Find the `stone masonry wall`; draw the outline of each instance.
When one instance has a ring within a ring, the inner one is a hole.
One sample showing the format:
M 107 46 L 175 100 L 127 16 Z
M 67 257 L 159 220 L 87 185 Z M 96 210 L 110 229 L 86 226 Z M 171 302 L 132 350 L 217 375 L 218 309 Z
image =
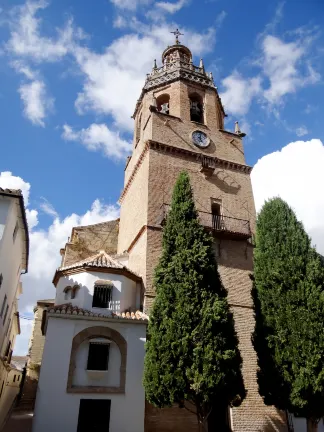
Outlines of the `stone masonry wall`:
M 48 300 L 44 302 L 40 301 L 34 310 L 34 320 L 32 333 L 29 345 L 29 349 L 25 380 L 22 395 L 19 406 L 20 409 L 33 409 L 35 403 L 37 388 L 45 341 L 45 337 L 42 333 L 41 326 L 43 313 L 45 309 L 47 309 L 48 305 L 54 304 L 54 300 Z

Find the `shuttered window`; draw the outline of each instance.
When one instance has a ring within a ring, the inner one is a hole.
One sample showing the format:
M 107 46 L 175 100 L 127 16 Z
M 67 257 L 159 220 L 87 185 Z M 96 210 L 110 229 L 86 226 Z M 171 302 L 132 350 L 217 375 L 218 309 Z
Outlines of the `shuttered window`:
M 110 343 L 90 342 L 89 347 L 88 360 L 87 369 L 92 370 L 103 371 L 108 370 L 109 354 Z
M 110 303 L 112 300 L 112 287 L 105 285 L 95 285 L 94 290 L 93 300 L 92 307 L 104 308 L 108 308 L 110 307 Z

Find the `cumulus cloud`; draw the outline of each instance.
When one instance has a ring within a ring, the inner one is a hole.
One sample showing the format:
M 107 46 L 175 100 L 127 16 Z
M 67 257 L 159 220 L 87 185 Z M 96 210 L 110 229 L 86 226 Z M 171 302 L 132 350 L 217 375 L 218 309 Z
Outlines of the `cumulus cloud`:
M 123 159 L 130 153 L 132 146 L 130 142 L 124 140 L 120 137 L 118 132 L 113 132 L 104 124 L 92 124 L 86 129 L 82 129 L 78 131 L 74 131 L 69 125 L 65 125 L 64 124 L 62 138 L 68 141 L 78 141 L 91 151 L 102 151 L 105 156 L 117 159 Z
M 122 130 L 133 131 L 133 121 L 131 117 L 137 99 L 145 82 L 144 78 L 152 69 L 154 59 L 160 57 L 161 53 L 166 47 L 174 42 L 174 37 L 170 32 L 169 27 L 165 24 L 147 26 L 136 21 L 130 21 L 129 25 L 136 28 L 136 33 L 128 34 L 116 40 L 102 53 L 97 53 L 79 45 L 74 51 L 75 58 L 84 77 L 83 89 L 78 95 L 75 105 L 80 115 L 89 111 L 99 114 L 111 115 L 116 126 Z M 194 54 L 200 54 L 212 49 L 215 38 L 215 28 L 210 28 L 203 34 L 186 30 L 186 42 L 191 48 Z
M 304 39 L 299 39 L 293 42 L 285 42 L 277 37 L 268 34 L 264 39 L 262 43 L 263 56 L 262 61 L 263 73 L 270 80 L 270 85 L 264 92 L 264 96 L 267 101 L 271 103 L 280 103 L 283 96 L 290 93 L 294 93 L 300 88 L 306 85 L 315 83 L 320 80 L 320 75 L 313 69 L 310 63 L 307 64 L 307 69 L 304 73 L 301 67 L 301 60 L 308 56 L 307 49 L 312 41 L 308 38 Z
M 5 171 L 0 173 L 0 187 L 4 189 L 6 188 L 11 189 L 20 189 L 22 192 L 24 199 L 25 206 L 28 206 L 29 202 L 30 189 L 31 185 L 20 177 L 19 176 L 15 176 L 9 171 Z
M 67 54 L 76 40 L 81 40 L 84 36 L 82 30 L 73 28 L 73 20 L 68 20 L 64 27 L 58 29 L 56 37 L 52 38 L 46 37 L 41 34 L 42 19 L 37 16 L 40 11 L 48 7 L 49 2 L 42 0 L 34 1 L 28 0 L 25 4 L 17 6 L 12 9 L 9 22 L 10 32 L 10 37 L 5 46 L 8 53 L 14 56 L 25 58 L 29 58 L 36 62 L 47 61 L 51 62 L 59 60 Z
M 302 30 L 298 29 L 289 33 L 283 38 L 269 34 L 282 16 L 282 7 L 278 7 L 274 22 L 267 26 L 265 32 L 258 36 L 258 46 L 257 53 L 253 56 L 258 59 L 247 63 L 258 70 L 249 76 L 236 70 L 220 82 L 223 87 L 221 94 L 225 107 L 230 114 L 239 115 L 246 115 L 253 101 L 256 100 L 261 106 L 269 108 L 272 113 L 278 112 L 278 107 L 283 105 L 287 95 L 296 93 L 299 89 L 319 82 L 321 77 L 311 64 L 311 47 L 317 36 L 317 29 Z
M 237 115 L 245 115 L 248 111 L 253 98 L 258 95 L 261 91 L 261 78 L 259 77 L 248 79 L 243 78 L 236 70 L 231 75 L 222 80 L 222 84 L 225 89 L 220 95 L 223 103 L 226 110 L 232 114 Z
M 279 196 L 286 201 L 296 212 L 297 216 L 304 224 L 319 252 L 324 254 L 324 222 L 323 218 L 324 210 L 324 200 L 322 190 L 322 186 L 324 183 L 324 173 L 323 169 L 324 161 L 324 144 L 318 139 L 313 139 L 309 141 L 299 141 L 293 142 L 284 147 L 280 150 L 262 157 L 257 163 L 254 168 L 251 175 L 257 212 L 260 210 L 265 200 L 275 196 Z
M 47 95 L 46 87 L 44 82 L 39 80 L 24 84 L 19 87 L 18 91 L 23 102 L 24 106 L 24 114 L 26 118 L 30 120 L 33 124 L 44 127 L 45 123 L 44 121 L 47 113 L 53 109 L 54 100 Z
M 29 197 L 31 185 L 20 177 L 12 175 L 12 172 L 2 172 L 0 175 L 0 187 L 4 188 L 21 189 L 24 197 L 29 227 L 30 244 L 29 263 L 29 267 L 27 275 L 22 276 L 23 288 L 23 293 L 19 301 L 19 310 L 22 315 L 31 315 L 38 299 L 54 298 L 55 292 L 52 282 L 55 270 L 60 264 L 60 250 L 65 244 L 74 226 L 82 226 L 94 224 L 115 219 L 119 216 L 119 209 L 113 205 L 107 205 L 97 199 L 93 203 L 90 209 L 80 215 L 74 213 L 62 219 L 47 200 L 42 203 L 48 203 L 47 210 L 54 218 L 52 223 L 47 229 L 38 229 L 36 226 L 38 211 L 35 209 L 29 209 Z M 21 320 L 22 333 L 17 339 L 15 354 L 20 355 L 26 354 L 30 335 L 31 325 L 29 321 Z
M 309 132 L 307 128 L 305 127 L 307 126 L 301 126 L 296 129 L 296 135 L 299 137 L 301 137 L 308 134 Z
M 151 0 L 110 0 L 112 4 L 121 9 L 124 9 L 134 11 L 137 7 L 147 5 L 151 3 L 153 1 Z
M 178 1 L 174 3 L 163 1 L 159 1 L 156 3 L 156 7 L 162 10 L 171 14 L 173 14 L 177 12 L 185 6 L 190 1 L 186 0 L 178 0 Z

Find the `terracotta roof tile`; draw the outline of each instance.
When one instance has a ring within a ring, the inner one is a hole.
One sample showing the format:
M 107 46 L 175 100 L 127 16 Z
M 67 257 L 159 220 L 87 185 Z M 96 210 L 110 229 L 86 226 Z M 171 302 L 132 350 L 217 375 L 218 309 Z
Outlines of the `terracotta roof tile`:
M 95 313 L 86 309 L 81 308 L 77 306 L 73 306 L 71 303 L 63 304 L 54 306 L 48 308 L 48 314 L 62 314 L 73 315 L 95 317 L 112 319 L 110 318 L 119 319 L 133 320 L 144 321 L 148 321 L 148 315 L 147 315 L 140 311 L 131 312 L 115 313 L 107 311 L 107 314 Z
M 136 273 L 131 270 L 109 255 L 104 251 L 100 251 L 100 252 L 85 259 L 77 262 L 68 266 L 63 266 L 58 268 L 57 271 L 58 272 L 85 267 L 108 268 L 124 270 L 134 275 L 139 278 L 141 277 Z

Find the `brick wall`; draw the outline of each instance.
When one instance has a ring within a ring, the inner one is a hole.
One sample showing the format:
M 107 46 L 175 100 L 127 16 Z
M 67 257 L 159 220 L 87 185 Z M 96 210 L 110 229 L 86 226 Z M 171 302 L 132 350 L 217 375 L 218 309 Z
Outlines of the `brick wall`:
M 146 126 L 142 125 L 141 138 L 134 150 L 132 158 L 126 169 L 125 182 L 126 188 L 121 201 L 121 218 L 118 248 L 120 252 L 127 249 L 130 251 L 129 266 L 142 275 L 145 291 L 144 309 L 149 312 L 156 294 L 152 283 L 155 269 L 161 253 L 162 232 L 160 223 L 162 204 L 170 204 L 173 187 L 180 172 L 185 169 L 189 174 L 198 211 L 210 213 L 213 198 L 221 203 L 223 216 L 248 220 L 254 233 L 256 215 L 251 183 L 248 169 L 218 164 L 213 175 L 206 178 L 201 172 L 201 162 L 197 156 L 205 155 L 243 165 L 245 161 L 242 139 L 237 135 L 223 131 L 223 113 L 215 90 L 179 80 L 145 93 L 140 110 Z M 251 292 L 251 281 L 249 275 L 253 270 L 253 250 L 250 242 L 246 240 L 217 238 L 218 261 L 221 278 L 228 292 L 228 299 L 233 312 L 243 360 L 243 375 L 248 395 L 241 407 L 232 410 L 233 431 L 286 431 L 284 416 L 272 407 L 266 407 L 258 393 L 256 377 L 257 361 L 251 341 L 251 336 L 254 326 Z M 158 410 L 146 404 L 145 432 L 180 431 L 198 430 L 196 417 L 191 414 L 176 407 L 170 409 Z M 190 121 L 190 103 L 189 96 L 194 92 L 199 94 L 204 102 L 204 126 Z M 153 98 L 167 92 L 170 97 L 170 116 L 150 111 L 149 107 Z M 203 130 L 211 139 L 210 145 L 205 149 L 199 149 L 192 143 L 191 134 L 196 129 Z M 150 145 L 145 155 L 145 161 L 138 165 L 148 140 L 162 145 Z

